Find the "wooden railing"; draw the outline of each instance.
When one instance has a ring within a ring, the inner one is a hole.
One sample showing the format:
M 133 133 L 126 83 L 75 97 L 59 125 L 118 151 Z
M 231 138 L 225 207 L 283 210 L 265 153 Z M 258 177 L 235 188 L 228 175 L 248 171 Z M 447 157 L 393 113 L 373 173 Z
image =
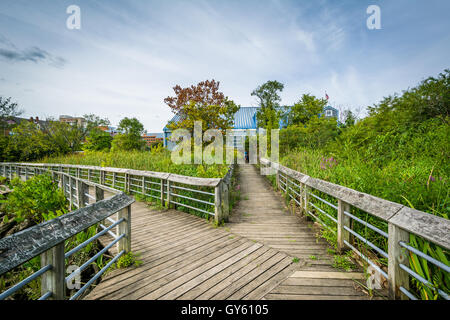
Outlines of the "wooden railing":
M 22 167 L 9 165 L 8 169 L 3 164 L 0 174 L 11 178 L 16 175 L 26 179 L 34 175 L 46 173 L 52 175 L 53 179 L 58 182 L 70 204 L 70 209 L 77 208 L 73 211 L 53 219 L 26 229 L 7 237 L 0 239 L 0 276 L 35 257 L 40 256 L 41 268 L 25 279 L 0 294 L 0 300 L 5 299 L 40 277 L 41 281 L 41 295 L 40 300 L 51 299 L 60 300 L 68 298 L 75 299 L 81 296 L 86 289 L 123 255 L 131 250 L 131 205 L 135 200 L 124 193 L 111 188 L 60 172 L 52 171 L 42 167 L 33 167 L 32 172 Z M 99 271 L 71 297 L 66 297 L 66 284 L 69 283 L 85 269 L 115 244 L 119 253 L 106 265 Z M 114 240 L 66 277 L 66 260 L 74 254 L 107 232 L 113 236 Z M 65 253 L 65 245 L 68 240 L 98 223 L 103 230 Z M 113 194 L 110 198 L 104 199 L 105 191 Z M 101 222 L 107 220 L 112 223 L 108 226 L 104 226 Z M 117 213 L 117 221 L 109 217 Z M 114 227 L 118 228 L 115 235 L 112 231 Z
M 0 175 L 11 178 L 15 175 L 26 178 L 40 170 L 50 170 L 54 172 L 62 172 L 72 177 L 79 178 L 131 194 L 136 194 L 154 199 L 160 204 L 169 208 L 182 208 L 207 217 L 213 216 L 216 222 L 227 221 L 229 216 L 229 190 L 234 169 L 234 165 L 230 166 L 225 178 L 198 178 L 168 173 L 116 168 L 80 165 L 25 163 L 0 163 Z
M 387 279 L 390 298 L 397 299 L 417 299 L 409 290 L 410 276 L 436 291 L 440 296 L 448 300 L 449 295 L 412 270 L 409 261 L 410 254 L 414 254 L 426 260 L 439 268 L 448 276 L 450 267 L 443 262 L 424 253 L 410 244 L 410 233 L 448 250 L 450 249 L 450 221 L 446 219 L 345 187 L 311 177 L 264 158 L 260 158 L 261 174 L 276 174 L 276 186 L 284 191 L 289 199 L 292 199 L 302 212 L 337 234 L 337 246 L 340 250 L 351 249 Z M 387 242 L 388 253 L 356 231 L 358 231 L 357 225 L 362 226 L 382 236 Z M 370 257 L 356 248 L 354 239 L 357 239 L 378 256 L 387 260 L 387 273 L 374 263 Z M 352 214 L 352 208 L 362 211 L 383 222 L 387 230 L 382 230 L 370 223 L 365 219 Z M 324 206 L 331 209 L 325 211 Z M 333 229 L 330 224 L 337 226 Z
M 35 257 L 40 255 L 42 268 L 26 279 L 4 292 L 0 294 L 0 300 L 5 299 L 37 278 L 41 277 L 42 299 L 65 299 L 65 284 L 114 245 L 117 244 L 118 254 L 87 283 L 69 299 L 76 299 L 121 256 L 131 250 L 131 204 L 135 200 L 124 193 L 137 194 L 156 199 L 162 205 L 171 208 L 182 207 L 212 216 L 217 222 L 228 221 L 230 208 L 229 202 L 231 183 L 235 165 L 230 166 L 226 176 L 222 179 L 197 178 L 165 173 L 115 168 L 75 165 L 19 163 L 0 163 L 0 175 L 11 179 L 16 176 L 26 180 L 33 176 L 46 173 L 52 175 L 53 179 L 59 183 L 69 203 L 70 210 L 77 209 L 62 216 L 22 231 L 0 240 L 0 276 Z M 65 260 L 79 250 L 106 233 L 110 234 L 114 240 L 75 272 L 65 278 Z M 98 223 L 103 230 L 80 245 L 64 254 L 66 240 Z M 104 201 L 104 191 L 115 194 Z M 109 217 L 118 212 L 117 221 Z M 117 235 L 111 231 L 115 226 L 118 230 Z

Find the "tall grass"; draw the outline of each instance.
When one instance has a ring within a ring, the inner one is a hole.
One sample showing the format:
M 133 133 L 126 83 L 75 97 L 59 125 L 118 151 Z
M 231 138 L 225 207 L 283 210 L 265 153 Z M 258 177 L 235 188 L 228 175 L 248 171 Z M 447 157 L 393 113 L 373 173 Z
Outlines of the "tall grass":
M 160 150 L 157 152 L 131 151 L 127 152 L 122 151 L 112 152 L 87 152 L 83 153 L 52 157 L 46 157 L 36 162 L 43 163 L 55 163 L 81 165 L 93 165 L 98 166 L 123 168 L 161 172 L 166 172 L 189 176 L 208 178 L 222 178 L 226 173 L 229 166 L 225 164 L 221 165 L 215 164 L 211 165 L 201 164 L 176 164 L 172 162 L 170 152 L 166 150 Z

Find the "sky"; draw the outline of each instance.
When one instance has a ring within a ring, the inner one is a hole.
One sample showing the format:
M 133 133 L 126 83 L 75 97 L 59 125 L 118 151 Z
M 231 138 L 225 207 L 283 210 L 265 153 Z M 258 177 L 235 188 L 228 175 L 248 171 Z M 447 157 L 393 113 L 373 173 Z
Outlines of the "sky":
M 285 85 L 281 96 L 283 105 L 292 105 L 306 92 L 323 98 L 327 92 L 331 106 L 359 111 L 360 118 L 365 115 L 365 108 L 378 102 L 384 97 L 411 88 L 427 77 L 437 75 L 450 67 L 450 1 L 420 0 L 341 0 L 239 0 L 181 0 L 147 1 L 141 0 L 42 0 L 38 1 L 2 0 L 0 4 L 0 97 L 10 97 L 25 111 L 22 117 L 57 118 L 62 114 L 77 116 L 92 113 L 108 118 L 114 126 L 124 117 L 137 117 L 149 132 L 160 132 L 173 113 L 163 100 L 172 95 L 174 85 L 186 87 L 208 79 L 220 80 L 220 91 L 241 106 L 257 106 L 257 100 L 250 94 L 256 87 L 270 80 L 277 80 Z M 71 4 L 80 7 L 81 28 L 70 30 L 65 24 L 70 15 L 66 11 Z M 369 5 L 379 5 L 381 29 L 368 29 L 367 20 L 371 15 L 366 12 Z

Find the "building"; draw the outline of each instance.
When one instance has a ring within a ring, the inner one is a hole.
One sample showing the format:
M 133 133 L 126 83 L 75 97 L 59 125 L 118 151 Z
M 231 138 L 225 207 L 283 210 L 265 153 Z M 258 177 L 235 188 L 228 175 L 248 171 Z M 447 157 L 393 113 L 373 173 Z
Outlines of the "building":
M 160 142 L 163 143 L 163 133 L 144 133 L 144 134 L 142 137 L 142 138 L 146 143 L 146 145 L 150 147 L 150 146 L 156 142 Z
M 258 128 L 256 116 L 259 107 L 242 107 L 235 113 L 233 125 L 231 131 L 232 135 L 226 141 L 227 145 L 239 149 L 243 148 L 243 144 L 245 143 L 245 137 L 248 131 L 250 136 L 257 135 L 261 128 Z M 164 135 L 164 146 L 171 150 L 176 146 L 175 142 L 170 141 L 171 131 L 166 125 L 163 129 Z M 324 113 L 318 115 L 319 117 L 323 114 L 327 117 L 336 117 L 339 121 L 339 111 L 331 106 L 326 106 L 324 109 Z M 285 116 L 280 119 L 279 126 L 280 129 L 287 127 L 288 121 L 287 117 Z M 168 123 L 179 122 L 183 116 L 177 113 Z M 284 107 L 288 109 L 290 107 Z
M 256 135 L 258 131 L 256 116 L 257 111 L 260 107 L 241 107 L 236 113 L 234 119 L 233 126 L 231 130 L 232 134 L 226 141 L 227 145 L 232 146 L 236 148 L 242 148 L 245 141 L 244 140 L 248 130 L 250 135 Z M 166 125 L 163 130 L 164 138 L 164 146 L 171 150 L 176 146 L 176 143 L 170 141 L 171 131 Z M 168 123 L 178 122 L 182 119 L 182 115 L 177 114 Z
M 116 127 L 108 126 L 99 126 L 98 128 L 103 131 L 109 133 L 113 138 L 118 132 Z
M 71 125 L 76 125 L 81 127 L 85 127 L 87 123 L 87 121 L 82 117 L 75 117 L 67 115 L 62 115 L 59 117 L 59 121 L 65 123 L 67 123 Z
M 10 128 L 11 128 L 25 121 L 33 122 L 37 125 L 39 129 L 44 130 L 46 129 L 48 123 L 49 122 L 45 120 L 41 120 L 36 116 L 35 118 L 31 117 L 29 118 L 11 117 L 10 119 L 6 120 L 7 127 L 3 128 L 3 135 L 7 136 L 11 134 L 11 132 Z
M 336 108 L 332 108 L 334 107 L 328 105 L 324 107 L 323 112 L 321 115 L 324 115 L 325 118 L 329 118 L 334 117 L 339 121 L 339 112 Z

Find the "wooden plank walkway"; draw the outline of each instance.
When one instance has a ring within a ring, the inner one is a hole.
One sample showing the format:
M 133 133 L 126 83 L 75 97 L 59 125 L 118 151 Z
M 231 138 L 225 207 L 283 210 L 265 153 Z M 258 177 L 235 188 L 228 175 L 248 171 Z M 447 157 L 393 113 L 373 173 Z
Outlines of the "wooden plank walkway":
M 146 299 L 331 299 L 368 299 L 369 297 L 356 288 L 353 278 L 361 279 L 363 274 L 356 272 L 350 273 L 340 272 L 331 266 L 331 258 L 326 252 L 327 245 L 322 241 L 317 240 L 313 231 L 298 217 L 288 214 L 280 198 L 252 165 L 241 165 L 239 169 L 240 174 L 241 202 L 233 212 L 231 219 L 226 228 L 215 228 L 205 220 L 189 214 L 172 210 L 155 210 L 140 202 L 132 204 L 132 251 L 141 254 L 139 259 L 143 261 L 142 266 L 111 271 L 84 299 L 119 299 L 123 300 Z M 293 257 L 301 258 L 299 263 L 293 263 Z M 310 259 L 313 254 L 318 259 Z
M 289 213 L 283 201 L 282 197 L 274 192 L 272 187 L 266 178 L 260 175 L 258 169 L 252 165 L 240 165 L 238 179 L 241 191 L 241 201 L 235 209 L 227 226 L 233 233 L 266 245 L 300 260 L 294 264 L 297 272 L 284 281 L 264 297 L 268 299 L 369 299 L 370 297 L 363 292 L 358 284 L 351 279 L 356 279 L 365 284 L 366 280 L 360 269 L 353 272 L 346 272 L 333 267 L 333 256 L 327 252 L 328 245 L 325 240 L 316 238 L 317 229 L 312 224 L 297 216 Z
M 185 213 L 172 210 L 161 211 L 153 210 L 143 203 L 137 202 L 132 205 L 132 252 L 141 253 L 140 260 L 144 261 L 142 266 L 115 270 L 105 276 L 97 287 L 93 289 L 85 299 L 123 299 L 127 300 L 142 299 L 260 299 L 282 281 L 294 272 L 291 256 L 242 237 L 230 234 L 223 228 L 215 228 L 203 219 Z

